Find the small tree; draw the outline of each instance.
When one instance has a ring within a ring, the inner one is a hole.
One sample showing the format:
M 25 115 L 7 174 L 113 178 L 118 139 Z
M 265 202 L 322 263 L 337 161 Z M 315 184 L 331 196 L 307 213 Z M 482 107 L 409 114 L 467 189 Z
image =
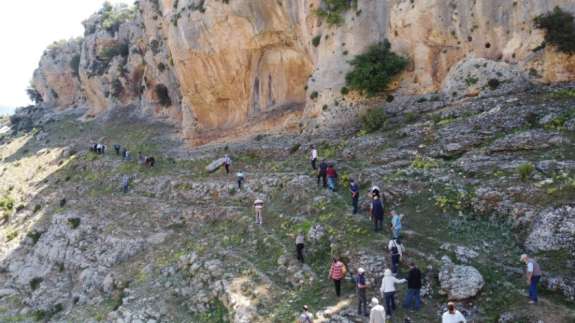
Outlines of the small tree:
M 537 28 L 544 29 L 546 33 L 545 36 L 545 44 L 555 45 L 559 51 L 570 54 L 575 54 L 575 22 L 573 14 L 563 11 L 560 7 L 556 7 L 553 11 L 539 16 L 535 18 L 535 25 Z
M 26 92 L 31 101 L 35 103 L 35 104 L 39 104 L 43 102 L 43 99 L 41 94 L 37 91 L 33 85 L 30 85 L 26 90 Z
M 171 99 L 169 95 L 169 92 L 166 86 L 162 84 L 157 84 L 155 87 L 155 93 L 158 99 L 160 105 L 164 106 L 164 107 L 172 105 L 172 103 Z
M 369 96 L 373 96 L 384 91 L 392 79 L 406 68 L 408 63 L 407 59 L 392 52 L 390 43 L 387 40 L 382 43 L 371 46 L 366 53 L 356 56 L 350 63 L 353 68 L 351 72 L 346 75 L 347 88 L 358 91 Z
M 362 127 L 365 132 L 370 133 L 374 132 L 382 128 L 384 124 L 386 119 L 385 112 L 383 107 L 377 107 L 370 110 L 364 115 L 361 118 L 362 123 Z

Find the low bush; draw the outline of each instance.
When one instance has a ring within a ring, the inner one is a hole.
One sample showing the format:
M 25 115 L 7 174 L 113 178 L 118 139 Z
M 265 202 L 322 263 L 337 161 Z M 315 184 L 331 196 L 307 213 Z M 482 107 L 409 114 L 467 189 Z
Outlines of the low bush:
M 171 106 L 172 102 L 170 96 L 169 97 L 169 92 L 166 86 L 162 84 L 157 84 L 155 87 L 155 93 L 157 98 L 160 105 L 165 107 L 167 106 Z
M 107 31 L 111 33 L 114 33 L 118 31 L 120 26 L 125 22 L 134 19 L 136 15 L 136 10 L 135 6 L 129 6 L 125 4 L 121 4 L 113 5 L 106 1 L 103 6 L 99 13 L 101 14 L 100 26 Z
M 321 35 L 319 35 L 315 36 L 312 40 L 312 44 L 314 47 L 318 47 L 320 45 L 321 39 Z
M 42 96 L 36 89 L 33 85 L 30 85 L 26 90 L 26 92 L 31 101 L 35 103 L 35 104 L 39 104 L 43 102 L 43 98 Z
M 79 71 L 81 58 L 80 54 L 75 54 L 70 61 L 70 67 L 74 76 L 79 77 Z
M 367 133 L 371 133 L 376 131 L 382 128 L 385 122 L 386 118 L 385 112 L 383 107 L 378 107 L 370 110 L 364 115 L 361 117 L 362 125 L 362 129 L 366 131 Z
M 357 4 L 357 0 L 323 0 L 321 8 L 316 10 L 315 14 L 325 20 L 326 23 L 330 26 L 337 26 L 341 25 L 344 21 L 342 16 L 346 11 L 350 9 Z
M 571 54 L 575 53 L 575 22 L 573 14 L 565 11 L 558 7 L 557 7 L 552 11 L 535 18 L 535 27 L 545 30 L 545 44 L 549 44 L 554 46 L 561 52 Z
M 382 43 L 371 46 L 366 53 L 357 56 L 349 63 L 353 68 L 351 72 L 346 75 L 346 85 L 349 89 L 358 91 L 369 96 L 373 96 L 385 91 L 392 79 L 400 73 L 407 67 L 408 61 L 407 59 L 392 52 L 390 43 L 387 40 Z
M 68 225 L 69 225 L 71 229 L 75 229 L 79 226 L 81 222 L 80 218 L 69 218 L 68 221 Z
M 532 163 L 528 162 L 518 166 L 517 169 L 519 175 L 522 181 L 526 181 L 531 176 L 535 169 L 534 165 Z
M 500 85 L 501 83 L 498 79 L 492 78 L 493 79 L 489 79 L 487 84 L 489 88 L 493 91 L 497 89 Z

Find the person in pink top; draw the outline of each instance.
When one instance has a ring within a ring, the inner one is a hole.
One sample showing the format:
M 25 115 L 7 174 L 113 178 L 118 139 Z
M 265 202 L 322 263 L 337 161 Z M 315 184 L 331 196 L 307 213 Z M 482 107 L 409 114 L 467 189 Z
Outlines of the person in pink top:
M 329 273 L 329 278 L 333 280 L 337 297 L 339 297 L 341 293 L 341 280 L 344 278 L 347 271 L 344 264 L 340 261 L 339 257 L 335 257 L 332 262 L 332 264 Z

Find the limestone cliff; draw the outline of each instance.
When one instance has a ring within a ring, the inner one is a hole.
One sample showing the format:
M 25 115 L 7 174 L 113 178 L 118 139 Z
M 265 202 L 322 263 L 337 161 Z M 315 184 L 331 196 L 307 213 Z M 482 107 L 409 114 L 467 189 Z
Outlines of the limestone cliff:
M 533 26 L 533 18 L 558 6 L 575 13 L 575 3 L 568 0 L 536 1 L 467 0 L 393 1 L 359 0 L 342 15 L 343 22 L 338 26 L 330 26 L 315 14 L 316 9 L 326 5 L 320 0 L 140 0 L 133 9 L 124 8 L 122 14 L 114 18 L 104 9 L 85 22 L 86 34 L 83 40 L 62 44 L 46 51 L 34 76 L 33 84 L 41 94 L 46 105 L 62 108 L 85 105 L 89 107 L 89 116 L 96 116 L 116 106 L 129 107 L 150 115 L 166 118 L 181 127 L 184 137 L 195 144 L 226 138 L 285 129 L 295 130 L 314 123 L 335 124 L 348 122 L 353 100 L 342 101 L 340 91 L 349 68 L 346 62 L 372 44 L 389 38 L 394 50 L 408 57 L 412 63 L 396 86 L 401 94 L 439 92 L 452 66 L 468 58 L 484 58 L 519 66 L 536 80 L 546 82 L 569 80 L 575 78 L 575 58 L 558 53 L 551 48 L 539 49 L 544 33 Z

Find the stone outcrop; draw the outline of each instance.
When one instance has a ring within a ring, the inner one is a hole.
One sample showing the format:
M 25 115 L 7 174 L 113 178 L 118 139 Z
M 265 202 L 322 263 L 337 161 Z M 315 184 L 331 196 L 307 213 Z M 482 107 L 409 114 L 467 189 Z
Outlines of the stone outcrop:
M 563 249 L 575 254 L 575 207 L 567 206 L 555 209 L 542 211 L 537 217 L 533 225 L 533 229 L 526 240 L 526 245 L 530 250 L 537 251 L 550 251 Z
M 439 273 L 439 280 L 441 287 L 443 293 L 447 294 L 449 300 L 464 300 L 476 296 L 483 287 L 485 282 L 478 270 L 471 266 L 455 265 L 446 255 L 442 259 L 443 264 Z
M 87 116 L 92 117 L 116 107 L 127 107 L 158 118 L 166 119 L 181 127 L 183 137 L 195 144 L 285 129 L 293 131 L 324 126 L 349 124 L 360 109 L 355 102 L 360 99 L 352 95 L 342 98 L 340 91 L 345 84 L 345 75 L 350 69 L 348 61 L 373 44 L 389 38 L 395 51 L 409 58 L 411 65 L 392 87 L 402 94 L 437 92 L 442 89 L 447 93 L 457 92 L 456 98 L 475 94 L 497 75 L 502 89 L 478 92 L 485 93 L 502 91 L 517 84 L 524 85 L 524 74 L 545 82 L 570 80 L 575 76 L 575 58 L 548 48 L 536 50 L 543 41 L 543 31 L 534 29 L 533 18 L 558 6 L 574 13 L 575 4 L 567 0 L 539 1 L 467 1 L 382 1 L 362 0 L 341 15 L 343 23 L 339 26 L 330 26 L 313 12 L 324 4 L 320 0 L 238 0 L 230 1 L 208 0 L 141 0 L 131 9 L 124 8 L 119 18 L 111 21 L 105 8 L 85 21 L 85 39 L 56 44 L 44 54 L 32 82 L 47 106 L 61 108 L 88 106 Z M 456 84 L 449 81 L 448 73 L 460 74 L 461 67 L 476 66 L 476 62 L 483 62 L 479 75 L 469 78 L 460 75 Z

